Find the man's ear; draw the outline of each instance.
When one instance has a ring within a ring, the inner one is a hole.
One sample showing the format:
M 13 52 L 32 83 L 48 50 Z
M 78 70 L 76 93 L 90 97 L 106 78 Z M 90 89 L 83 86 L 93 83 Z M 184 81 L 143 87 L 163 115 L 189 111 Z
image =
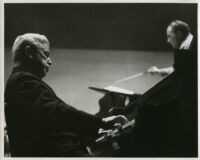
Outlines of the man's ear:
M 179 30 L 178 32 L 177 30 L 176 35 L 178 38 L 182 38 L 182 34 Z
M 26 46 L 25 49 L 25 54 L 28 58 L 33 59 L 34 58 L 32 54 L 32 48 L 30 46 Z

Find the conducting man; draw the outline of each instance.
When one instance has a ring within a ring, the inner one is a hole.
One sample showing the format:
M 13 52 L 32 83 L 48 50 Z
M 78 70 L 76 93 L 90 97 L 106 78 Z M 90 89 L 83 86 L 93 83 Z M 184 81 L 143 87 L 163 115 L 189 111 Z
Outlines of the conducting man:
M 188 24 L 184 22 L 179 20 L 174 20 L 176 21 L 172 21 L 168 26 L 166 31 L 167 37 L 167 42 L 172 46 L 175 51 L 180 50 L 194 50 L 196 46 L 194 37 L 192 33 L 190 32 L 190 28 Z M 160 69 L 155 66 L 152 67 L 147 70 L 149 71 L 147 72 L 158 75 L 165 76 L 170 74 L 174 71 L 174 67 L 160 68 Z
M 149 90 L 144 96 L 149 96 L 144 98 L 139 97 L 131 103 L 124 109 L 117 113 L 129 114 L 131 111 L 136 113 L 135 127 L 132 135 L 125 140 L 125 147 L 128 142 L 131 142 L 128 147 L 124 149 L 124 154 L 121 156 L 138 156 L 179 156 L 192 157 L 197 156 L 197 55 L 196 40 L 190 32 L 189 26 L 184 22 L 177 20 L 175 20 L 168 25 L 167 30 L 167 42 L 171 44 L 174 49 L 174 63 L 173 67 L 161 69 L 153 67 L 148 70 L 151 74 L 170 75 Z M 152 98 L 154 102 L 150 102 Z M 143 100 L 148 99 L 148 102 Z

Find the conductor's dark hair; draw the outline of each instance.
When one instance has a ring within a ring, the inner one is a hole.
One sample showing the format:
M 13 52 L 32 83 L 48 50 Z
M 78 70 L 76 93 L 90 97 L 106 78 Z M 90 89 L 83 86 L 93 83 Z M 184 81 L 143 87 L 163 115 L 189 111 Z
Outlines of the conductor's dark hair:
M 29 46 L 33 49 L 41 48 L 41 46 L 45 43 L 49 45 L 49 42 L 47 38 L 46 37 L 46 36 L 34 33 L 28 33 L 21 35 L 17 37 L 13 45 L 12 50 L 14 62 L 17 62 L 22 61 L 26 59 L 24 52 L 25 52 L 25 48 L 28 46 Z
M 188 24 L 184 22 L 179 20 L 174 20 L 176 21 L 172 21 L 168 26 L 169 27 L 171 27 L 173 32 L 176 33 L 179 31 L 184 35 L 182 36 L 185 36 L 186 37 L 190 31 L 190 28 Z

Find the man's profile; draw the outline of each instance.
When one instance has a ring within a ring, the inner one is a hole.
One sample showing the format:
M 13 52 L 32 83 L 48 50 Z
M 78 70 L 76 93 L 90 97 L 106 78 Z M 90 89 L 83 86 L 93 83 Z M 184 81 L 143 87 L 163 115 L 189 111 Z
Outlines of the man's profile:
M 188 24 L 182 21 L 178 20 L 173 20 L 168 26 L 166 30 L 167 39 L 167 43 L 169 43 L 175 51 L 176 50 L 189 50 L 193 49 L 194 44 L 195 42 L 194 37 L 190 30 L 190 28 Z M 160 68 L 158 68 L 155 66 L 151 67 L 148 70 L 149 73 L 164 76 L 171 74 L 174 70 L 174 67 Z
M 125 123 L 128 120 L 123 116 L 115 116 L 104 118 L 100 118 L 78 110 L 70 106 L 61 100 L 55 93 L 50 86 L 49 86 L 41 79 L 46 76 L 52 63 L 50 57 L 50 45 L 48 39 L 43 35 L 31 33 L 27 33 L 16 38 L 12 48 L 14 65 L 12 72 L 6 84 L 5 91 L 5 116 L 6 120 L 11 152 L 11 156 L 18 157 L 79 157 L 83 156 L 87 153 L 85 145 L 96 138 L 98 134 L 99 128 L 108 129 L 112 128 L 115 122 Z
M 146 155 L 151 156 L 167 156 L 192 157 L 197 156 L 198 127 L 197 124 L 197 83 L 197 49 L 195 45 L 196 41 L 190 31 L 189 26 L 184 22 L 176 20 L 170 23 L 167 28 L 167 41 L 174 49 L 174 62 L 173 67 L 159 69 L 158 67 L 153 67 L 148 70 L 149 73 L 162 75 L 164 76 L 169 75 L 150 89 L 145 93 L 134 100 L 125 108 L 122 109 L 118 108 L 112 110 L 114 114 L 122 114 L 126 115 L 135 113 L 135 126 L 133 134 L 125 140 L 124 146 L 129 143 L 134 146 L 124 149 L 124 154 L 121 156 L 134 155 L 138 154 L 140 156 Z

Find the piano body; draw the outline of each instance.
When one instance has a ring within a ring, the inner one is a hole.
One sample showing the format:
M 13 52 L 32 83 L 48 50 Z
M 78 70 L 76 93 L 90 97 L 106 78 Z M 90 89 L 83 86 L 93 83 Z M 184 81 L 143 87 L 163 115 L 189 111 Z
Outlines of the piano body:
M 106 115 L 98 113 L 97 115 L 104 117 L 110 115 L 108 106 L 115 107 L 119 107 L 123 108 L 121 113 L 127 116 L 131 120 L 135 120 L 135 126 L 128 129 L 120 130 L 116 136 L 110 137 L 109 136 L 105 138 L 101 141 L 96 144 L 104 157 L 106 156 L 117 157 L 178 157 L 182 156 L 187 157 L 192 157 L 196 156 L 197 152 L 197 128 L 193 127 L 184 127 L 183 125 L 188 122 L 190 126 L 194 121 L 194 125 L 197 123 L 194 117 L 191 121 L 190 118 L 185 118 L 188 120 L 183 120 L 183 117 L 187 115 L 180 107 L 179 102 L 179 98 L 177 98 L 182 90 L 181 91 L 182 85 L 185 85 L 182 79 L 178 77 L 174 72 L 165 78 L 148 90 L 141 95 L 134 97 L 134 95 L 117 93 L 113 92 L 106 92 L 106 94 L 99 102 L 100 105 L 106 105 L 106 109 L 105 111 Z M 191 116 L 196 110 L 191 108 L 186 111 L 193 113 L 188 115 Z M 128 96 L 130 101 L 128 105 L 125 105 L 125 101 Z M 106 153 L 105 153 L 99 148 L 106 148 Z M 188 128 L 192 131 L 190 131 L 184 135 L 184 131 L 188 132 Z M 104 100 L 104 103 L 100 102 Z

